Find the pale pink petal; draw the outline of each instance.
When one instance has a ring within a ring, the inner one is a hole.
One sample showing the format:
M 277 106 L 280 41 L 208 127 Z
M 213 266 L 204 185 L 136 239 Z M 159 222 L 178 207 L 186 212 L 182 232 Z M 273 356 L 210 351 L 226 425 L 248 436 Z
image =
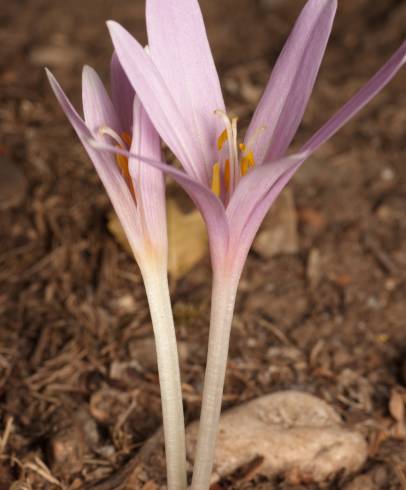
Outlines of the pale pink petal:
M 111 59 L 110 70 L 111 92 L 111 98 L 117 114 L 120 119 L 124 131 L 131 133 L 132 128 L 133 104 L 135 92 L 126 75 L 121 65 L 115 52 L 114 52 Z
M 163 139 L 183 165 L 187 173 L 193 176 L 201 182 L 207 183 L 207 172 L 205 166 L 199 165 L 200 157 L 199 143 L 187 124 L 186 120 L 173 99 L 162 77 L 151 58 L 138 42 L 122 27 L 115 22 L 109 21 L 108 26 L 116 52 L 122 66 L 156 129 Z
M 324 126 L 317 131 L 303 147 L 303 150 L 309 150 L 314 151 L 322 144 L 331 137 L 350 119 L 359 111 L 379 92 L 389 83 L 399 70 L 406 62 L 406 39 L 400 47 L 380 70 L 351 98 Z
M 214 63 L 207 36 L 200 8 L 197 0 L 147 0 L 146 7 L 146 14 L 148 38 L 148 43 L 152 59 L 165 81 L 170 92 L 185 120 L 191 134 L 197 139 L 200 152 L 201 163 L 206 165 L 208 180 L 211 175 L 211 168 L 217 157 L 216 140 L 223 130 L 220 119 L 213 114 L 216 109 L 224 110 L 224 103 L 218 76 Z
M 227 209 L 227 215 L 232 217 L 233 223 L 229 222 L 232 233 L 232 243 L 234 243 L 241 261 L 248 252 L 257 231 L 263 219 L 277 197 L 304 161 L 326 141 L 336 133 L 343 125 L 369 102 L 395 75 L 406 62 L 406 40 L 390 59 L 360 91 L 352 98 L 302 147 L 303 157 L 301 155 L 294 156 L 294 160 L 285 162 L 283 161 L 266 163 L 252 173 L 253 177 L 251 183 L 246 183 L 247 189 L 240 186 L 249 175 L 242 179 L 236 191 L 240 191 L 240 196 L 236 196 L 233 206 Z M 234 222 L 238 221 L 238 203 L 242 209 L 249 203 L 249 187 L 251 187 L 256 203 L 248 219 L 246 219 L 243 228 L 240 223 L 236 228 Z M 269 189 L 265 194 L 261 192 L 258 200 L 257 195 L 261 188 L 261 181 L 262 177 L 258 170 L 264 172 L 263 180 L 270 183 Z M 259 182 L 255 187 L 255 180 Z
M 122 126 L 115 109 L 107 92 L 101 80 L 93 68 L 84 66 L 82 76 L 82 94 L 84 117 L 87 126 L 96 134 L 101 127 L 105 126 L 110 128 L 119 134 L 123 131 Z
M 331 30 L 337 4 L 337 0 L 309 0 L 300 15 L 283 49 L 273 70 L 268 84 L 251 122 L 245 140 L 248 145 L 252 141 L 256 141 L 254 148 L 255 157 L 258 164 L 278 158 L 284 155 L 294 136 L 301 121 L 317 75 Z M 257 136 L 254 134 L 262 128 Z
M 242 233 L 245 227 L 251 223 L 252 216 L 255 211 L 258 204 L 266 198 L 272 190 L 275 183 L 291 168 L 301 162 L 307 157 L 307 153 L 293 155 L 256 167 L 240 180 L 235 190 L 227 207 L 226 213 L 230 228 L 231 238 L 231 246 L 237 246 L 240 242 Z
M 135 193 L 137 200 L 137 206 L 144 232 L 151 242 L 165 251 L 167 247 L 166 211 L 165 194 L 165 186 L 163 173 L 159 170 L 139 160 L 130 157 L 129 162 L 129 169 L 133 182 Z M 131 152 L 157 161 L 161 161 L 161 149 L 159 136 L 149 119 L 137 96 L 134 100 L 133 117 L 134 124 L 132 138 Z
M 137 215 L 134 201 L 125 183 L 116 166 L 111 154 L 106 152 L 100 152 L 88 143 L 94 136 L 65 95 L 60 86 L 52 74 L 46 70 L 49 81 L 57 99 L 67 117 L 72 125 L 94 165 L 99 176 L 108 194 L 134 252 L 136 256 L 142 246 L 142 242 L 138 233 L 135 220 Z
M 167 164 L 146 158 L 98 141 L 93 140 L 92 145 L 96 148 L 114 153 L 123 155 L 140 161 L 162 171 L 173 178 L 187 193 L 201 213 L 205 221 L 208 231 L 211 255 L 213 264 L 221 264 L 224 259 L 226 251 L 228 246 L 230 233 L 226 217 L 225 209 L 222 203 L 213 193 L 209 188 L 190 177 L 185 173 Z

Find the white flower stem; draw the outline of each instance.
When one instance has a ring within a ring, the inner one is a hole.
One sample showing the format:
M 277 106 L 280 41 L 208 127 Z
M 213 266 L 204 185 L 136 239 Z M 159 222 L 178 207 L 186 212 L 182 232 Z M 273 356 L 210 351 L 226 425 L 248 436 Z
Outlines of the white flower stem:
M 208 490 L 213 466 L 215 449 L 220 417 L 223 392 L 229 345 L 230 333 L 239 278 L 228 274 L 215 272 L 213 280 L 210 328 L 207 359 L 201 412 L 192 482 L 192 490 Z
M 155 338 L 162 406 L 167 472 L 167 484 L 168 490 L 187 490 L 186 474 L 185 429 L 184 421 L 179 363 L 174 325 L 166 269 L 149 263 L 150 267 L 143 267 L 143 277 L 149 304 Z

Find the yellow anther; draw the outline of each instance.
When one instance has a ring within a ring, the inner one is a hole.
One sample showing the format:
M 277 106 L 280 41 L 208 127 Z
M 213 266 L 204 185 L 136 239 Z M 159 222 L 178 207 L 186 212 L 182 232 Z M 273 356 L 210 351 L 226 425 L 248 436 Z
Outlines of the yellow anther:
M 241 169 L 241 176 L 245 176 L 249 169 L 255 166 L 255 164 L 253 152 L 250 151 L 242 158 L 240 163 Z
M 120 170 L 122 175 L 125 176 L 128 171 L 128 160 L 125 156 L 120 154 L 116 154 L 115 156 L 117 165 L 118 166 Z M 122 149 L 121 146 L 118 145 L 114 146 L 118 149 Z
M 249 167 L 249 163 L 247 158 L 245 157 L 244 156 L 241 160 L 240 167 L 241 165 L 241 175 L 244 176 L 247 174 Z
M 228 159 L 225 160 L 224 173 L 224 182 L 226 191 L 229 191 L 230 185 L 230 160 Z
M 122 140 L 130 147 L 132 142 L 132 138 L 130 134 L 127 132 L 122 132 L 121 135 Z
M 226 129 L 220 134 L 220 135 L 217 140 L 217 147 L 220 152 L 225 143 L 228 139 L 228 133 Z
M 212 192 L 218 197 L 220 197 L 220 190 L 221 192 L 220 184 L 220 166 L 218 162 L 217 162 L 213 165 L 212 172 L 212 185 L 211 183 Z
M 249 159 L 248 160 L 248 164 L 250 168 L 254 167 L 255 165 L 254 155 L 252 151 L 250 151 L 246 154 L 245 158 Z
M 240 151 L 245 152 L 246 150 L 246 145 L 244 143 L 240 143 L 239 146 Z
M 133 181 L 129 172 L 129 167 L 128 158 L 123 155 L 119 154 L 115 155 L 117 165 L 120 171 L 122 176 L 125 180 L 133 196 L 134 198 L 135 196 L 135 191 L 133 183 Z M 120 145 L 116 145 L 116 148 L 121 149 L 122 149 Z

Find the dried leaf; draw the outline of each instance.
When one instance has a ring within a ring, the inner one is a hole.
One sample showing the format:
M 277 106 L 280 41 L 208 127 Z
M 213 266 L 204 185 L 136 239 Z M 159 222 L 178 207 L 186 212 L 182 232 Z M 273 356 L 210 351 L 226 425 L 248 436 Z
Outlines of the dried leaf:
M 258 235 L 254 242 L 253 247 L 254 251 L 267 259 L 279 254 L 297 254 L 299 247 L 298 241 L 297 220 L 297 215 L 294 202 L 293 194 L 290 189 L 285 189 L 279 197 L 266 217 Z
M 406 437 L 405 414 L 404 399 L 404 395 L 400 391 L 396 389 L 392 389 L 389 404 L 389 409 L 391 416 L 395 419 L 396 423 L 393 429 L 393 435 L 398 438 L 402 439 Z
M 397 390 L 393 389 L 391 393 L 391 395 L 389 403 L 389 409 L 390 413 L 395 420 L 399 423 L 404 421 L 404 403 L 402 395 Z
M 169 256 L 168 267 L 173 281 L 177 280 L 184 275 L 196 265 L 207 253 L 208 245 L 206 230 L 203 220 L 198 210 L 194 210 L 188 213 L 182 211 L 174 199 L 168 199 L 167 206 L 168 233 L 169 243 Z
M 308 257 L 307 268 L 306 272 L 307 278 L 311 288 L 314 290 L 319 284 L 321 279 L 322 273 L 322 262 L 320 252 L 317 248 L 312 248 L 309 253 Z

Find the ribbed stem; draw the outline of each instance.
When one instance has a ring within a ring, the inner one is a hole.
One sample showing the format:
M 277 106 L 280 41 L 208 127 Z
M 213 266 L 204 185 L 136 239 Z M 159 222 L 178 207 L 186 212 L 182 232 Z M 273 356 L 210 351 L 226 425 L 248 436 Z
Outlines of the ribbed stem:
M 239 277 L 236 278 L 224 273 L 215 273 L 213 279 L 210 328 L 207 359 L 201 412 L 194 466 L 192 486 L 192 490 L 208 490 L 213 466 L 216 441 L 218 432 L 229 344 L 231 326 Z
M 187 490 L 186 472 L 185 432 L 179 363 L 174 325 L 167 278 L 166 268 L 151 266 L 143 269 L 143 277 L 149 304 L 155 338 L 162 406 L 167 472 L 167 484 L 168 490 Z

